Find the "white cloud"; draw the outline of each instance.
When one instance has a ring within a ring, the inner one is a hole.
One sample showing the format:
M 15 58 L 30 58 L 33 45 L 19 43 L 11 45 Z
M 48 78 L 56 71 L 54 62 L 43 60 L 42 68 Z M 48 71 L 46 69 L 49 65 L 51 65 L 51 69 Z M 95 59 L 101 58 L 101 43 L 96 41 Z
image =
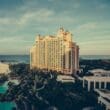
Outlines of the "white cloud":
M 8 43 L 6 42 L 10 43 L 14 42 L 13 43 L 19 42 L 24 43 L 26 42 L 27 43 L 32 42 L 34 41 L 26 40 L 18 36 L 16 36 L 12 37 L 0 38 L 0 43 Z
M 0 37 L 3 37 L 4 34 L 8 33 L 9 34 L 16 32 L 18 30 L 17 23 L 17 19 L 13 18 L 0 18 Z M 3 35 L 2 35 L 2 34 L 3 34 Z
M 27 25 L 31 23 L 32 24 L 33 23 L 37 23 L 35 24 L 40 23 L 47 23 L 51 24 L 52 22 L 54 24 L 55 23 L 59 24 L 60 22 L 61 25 L 67 23 L 65 24 L 70 23 L 74 23 L 75 21 L 76 20 L 72 18 L 74 17 L 69 16 L 64 13 L 58 15 L 58 14 L 51 10 L 45 9 L 41 9 L 39 10 L 35 11 L 37 12 L 27 12 L 18 20 L 18 24 L 21 25 Z
M 14 18 L 0 18 L 0 25 L 5 25 L 16 24 L 17 20 Z
M 34 12 L 30 12 L 32 11 L 29 12 L 27 12 L 18 20 L 18 24 L 24 25 L 25 24 L 29 22 L 30 21 L 36 20 L 37 21 L 42 21 L 44 18 L 44 20 L 53 15 L 55 13 L 53 11 L 46 9 L 40 9 Z
M 62 0 L 49 0 L 47 1 L 52 2 L 60 1 Z
M 80 7 L 80 3 L 74 3 L 73 6 L 75 8 L 79 8 Z
M 81 25 L 76 28 L 74 32 L 78 32 L 79 33 L 85 31 L 91 31 L 91 30 L 96 28 L 97 27 L 97 23 L 93 22 L 89 22 L 91 23 L 86 23 Z
M 103 46 L 109 44 L 110 43 L 110 39 L 102 39 L 96 40 L 90 39 L 92 40 L 88 41 L 79 42 L 79 45 L 83 45 L 81 46 L 86 45 L 94 45 L 92 46 L 100 45 L 98 46 L 102 45 Z M 103 45 L 103 44 L 104 44 L 105 45 Z M 109 48 L 110 48 L 110 47 L 109 46 Z

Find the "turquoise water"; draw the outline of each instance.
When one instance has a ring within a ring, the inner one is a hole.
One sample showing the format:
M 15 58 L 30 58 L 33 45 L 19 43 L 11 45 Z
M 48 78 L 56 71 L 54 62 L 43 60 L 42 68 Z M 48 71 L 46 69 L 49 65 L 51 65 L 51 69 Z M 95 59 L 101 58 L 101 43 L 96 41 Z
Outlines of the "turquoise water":
M 4 84 L 0 86 L 0 93 L 4 93 L 8 88 L 7 83 L 6 81 Z M 0 108 L 0 110 L 1 110 L 1 109 Z
M 0 110 L 12 110 L 13 106 L 14 108 L 14 103 L 12 102 L 2 102 L 4 103 L 0 103 Z
M 12 110 L 13 107 L 15 107 L 15 104 L 12 102 L 0 102 L 0 110 Z M 4 84 L 0 86 L 0 93 L 3 93 L 8 89 L 7 82 L 5 83 Z

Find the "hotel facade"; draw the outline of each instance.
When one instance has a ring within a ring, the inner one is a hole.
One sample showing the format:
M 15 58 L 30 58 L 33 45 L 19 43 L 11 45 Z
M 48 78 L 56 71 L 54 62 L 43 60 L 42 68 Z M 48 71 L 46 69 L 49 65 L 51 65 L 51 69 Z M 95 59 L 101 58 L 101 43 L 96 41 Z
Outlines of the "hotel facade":
M 79 70 L 79 49 L 78 44 L 77 46 L 75 42 L 73 42 L 72 37 L 73 35 L 68 31 L 66 31 L 62 28 L 61 27 L 56 36 L 48 35 L 50 36 L 42 36 L 38 35 L 36 39 L 35 45 L 31 48 L 30 53 L 30 68 L 33 69 L 40 69 L 53 70 L 64 73 L 65 74 L 72 74 Z

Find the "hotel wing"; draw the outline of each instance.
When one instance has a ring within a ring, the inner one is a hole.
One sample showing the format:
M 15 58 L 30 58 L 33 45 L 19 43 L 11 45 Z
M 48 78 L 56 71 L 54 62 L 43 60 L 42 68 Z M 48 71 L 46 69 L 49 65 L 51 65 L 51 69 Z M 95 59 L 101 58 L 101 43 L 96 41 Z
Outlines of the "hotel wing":
M 42 36 L 38 35 L 35 43 L 33 47 L 31 48 L 30 53 L 30 65 L 31 69 L 40 69 L 49 70 L 53 70 L 64 73 L 65 74 L 74 74 L 77 70 L 78 72 L 79 66 L 79 48 L 77 44 L 76 46 L 76 43 L 72 41 L 72 34 L 70 32 L 66 31 L 62 28 L 61 27 L 56 36 L 48 35 L 50 36 Z

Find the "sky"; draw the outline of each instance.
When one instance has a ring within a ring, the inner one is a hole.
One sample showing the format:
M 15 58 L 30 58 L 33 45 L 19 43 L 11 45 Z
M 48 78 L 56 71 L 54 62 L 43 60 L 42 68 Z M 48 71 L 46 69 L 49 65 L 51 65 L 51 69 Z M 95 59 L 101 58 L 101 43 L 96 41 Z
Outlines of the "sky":
M 29 51 L 33 44 L 34 44 L 36 36 L 39 34 L 44 35 L 55 35 L 61 26 L 65 29 L 70 31 L 73 35 L 73 40 L 79 45 L 80 49 L 80 55 L 110 55 L 110 0 L 0 0 L 0 54 L 29 54 Z

